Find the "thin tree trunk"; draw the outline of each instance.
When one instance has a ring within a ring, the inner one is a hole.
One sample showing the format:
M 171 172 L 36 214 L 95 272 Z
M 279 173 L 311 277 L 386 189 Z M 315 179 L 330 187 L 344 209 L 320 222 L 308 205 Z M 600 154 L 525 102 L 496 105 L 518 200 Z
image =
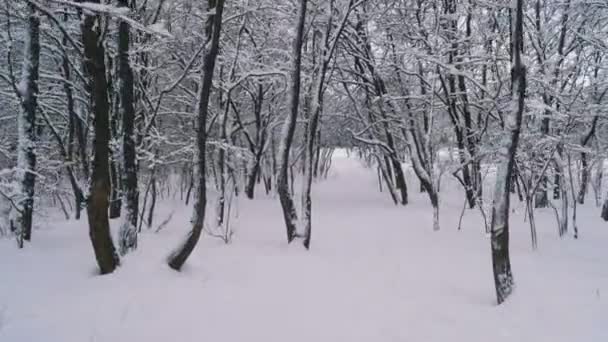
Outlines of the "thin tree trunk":
M 151 228 L 153 220 L 155 207 L 156 206 L 157 196 L 157 166 L 153 166 L 151 173 L 150 184 L 151 184 L 150 189 L 150 197 L 151 195 L 150 205 L 148 211 L 148 216 L 146 221 L 148 226 L 146 227 Z
M 220 33 L 222 24 L 222 15 L 224 7 L 224 0 L 208 0 L 208 10 L 212 13 L 208 16 L 205 29 L 206 29 L 207 40 L 211 42 L 209 48 L 205 53 L 203 58 L 204 62 L 201 84 L 198 102 L 198 125 L 197 140 L 198 156 L 196 174 L 198 181 L 196 188 L 195 201 L 193 211 L 193 225 L 191 230 L 184 241 L 168 258 L 168 265 L 172 268 L 179 271 L 182 267 L 196 246 L 202 233 L 204 223 L 206 204 L 206 161 L 207 125 L 208 107 L 210 98 L 213 76 L 216 60 L 219 50 Z
M 491 244 L 494 280 L 498 305 L 503 303 L 512 292 L 514 284 L 509 254 L 509 215 L 510 195 L 509 190 L 520 134 L 524 105 L 526 85 L 526 69 L 522 61 L 523 39 L 523 17 L 524 7 L 523 0 L 517 0 L 515 27 L 513 37 L 513 64 L 511 73 L 514 108 L 508 115 L 509 116 L 505 122 L 505 127 L 508 131 L 508 136 L 503 142 L 503 152 L 499 156 L 498 167 L 492 212 L 491 227 Z
M 581 182 L 577 198 L 578 203 L 582 205 L 584 203 L 588 188 L 589 178 L 589 167 L 587 159 L 587 153 L 582 151 L 581 156 Z
M 255 154 L 254 161 L 249 173 L 247 180 L 246 189 L 245 187 L 246 196 L 250 199 L 254 199 L 255 187 L 256 181 L 260 173 L 260 160 L 261 156 L 259 152 Z
M 300 0 L 297 18 L 296 31 L 292 46 L 291 83 L 289 93 L 289 112 L 285 121 L 280 139 L 279 154 L 279 173 L 277 183 L 277 190 L 282 208 L 286 226 L 287 240 L 290 243 L 296 236 L 297 213 L 292 195 L 289 189 L 289 177 L 288 172 L 290 167 L 289 162 L 289 157 L 295 131 L 300 99 L 301 60 L 304 30 L 307 5 L 307 0 Z
M 71 83 L 71 73 L 68 54 L 63 54 L 61 67 L 64 80 L 63 86 L 66 97 L 66 107 L 68 114 L 68 135 L 67 148 L 65 152 L 65 158 L 67 166 L 66 167 L 74 195 L 74 203 L 75 219 L 79 220 L 81 216 L 81 211 L 84 198 L 81 188 L 76 179 L 72 162 L 74 159 L 74 135 L 78 133 L 77 127 L 82 126 L 80 119 L 76 113 L 72 86 Z M 65 35 L 62 39 L 62 43 L 64 50 L 69 46 Z M 64 23 L 68 21 L 67 10 L 63 18 Z M 62 144 L 61 136 L 58 136 L 58 143 Z

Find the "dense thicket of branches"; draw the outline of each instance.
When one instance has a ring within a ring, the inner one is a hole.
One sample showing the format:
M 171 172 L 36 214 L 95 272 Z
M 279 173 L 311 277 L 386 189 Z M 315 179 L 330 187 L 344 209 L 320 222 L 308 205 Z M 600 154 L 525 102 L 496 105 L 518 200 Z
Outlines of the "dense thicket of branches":
M 553 207 L 561 237 L 571 229 L 577 238 L 576 206 L 591 197 L 608 221 L 608 200 L 602 193 L 608 106 L 608 4 L 601 1 L 575 0 L 482 1 L 362 0 L 270 0 L 250 1 L 132 0 L 71 1 L 63 0 L 0 0 L 0 194 L 11 210 L 10 219 L 0 222 L 0 234 L 30 240 L 35 214 L 54 204 L 68 217 L 80 218 L 80 209 L 86 207 L 94 249 L 102 273 L 111 272 L 120 262 L 109 229 L 109 217 L 122 215 L 118 242 L 121 255 L 137 248 L 137 234 L 144 226 L 152 228 L 158 198 L 177 193 L 187 203 L 194 197 L 194 227 L 188 241 L 170 257 L 170 266 L 180 270 L 203 230 L 230 242 L 231 202 L 238 197 L 279 193 L 289 242 L 301 238 L 306 248 L 311 248 L 313 179 L 327 176 L 334 148 L 354 148 L 377 172 L 380 187 L 396 205 L 407 205 L 411 188 L 426 192 L 433 210 L 434 229 L 439 230 L 440 180 L 451 176 L 462 185 L 465 203 L 483 214 L 491 204 L 493 218 L 485 229 L 492 232 L 498 302 L 502 302 L 510 292 L 512 276 L 508 259 L 508 202 L 511 191 L 525 203 L 534 249 L 537 243 L 533 211 L 537 207 Z M 483 188 L 488 174 L 498 186 Z M 215 209 L 205 216 L 207 196 Z M 407 177 L 409 167 L 415 176 Z

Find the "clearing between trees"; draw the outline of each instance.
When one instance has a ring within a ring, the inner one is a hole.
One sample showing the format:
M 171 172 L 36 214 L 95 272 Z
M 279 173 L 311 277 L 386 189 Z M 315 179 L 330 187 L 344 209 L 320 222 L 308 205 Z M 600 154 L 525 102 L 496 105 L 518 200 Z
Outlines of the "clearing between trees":
M 140 248 L 122 259 L 122 265 L 113 273 L 99 277 L 84 221 L 67 221 L 51 216 L 36 231 L 36 242 L 19 251 L 13 240 L 0 240 L 0 341 L 20 342 L 145 341 L 359 341 L 608 341 L 608 271 L 606 267 L 608 231 L 593 204 L 579 208 L 580 239 L 558 236 L 552 209 L 537 210 L 538 250 L 532 251 L 524 204 L 513 198 L 511 218 L 511 255 L 516 283 L 515 292 L 504 305 L 496 306 L 489 243 L 479 210 L 466 210 L 459 232 L 457 228 L 464 196 L 460 185 L 448 180 L 442 187 L 441 231 L 432 231 L 433 221 L 426 194 L 413 192 L 408 207 L 394 206 L 378 188 L 376 174 L 353 155 L 348 157 L 345 151 L 335 151 L 328 179 L 319 182 L 313 191 L 314 231 L 312 248 L 307 252 L 300 244 L 286 244 L 284 237 L 284 223 L 276 195 L 266 196 L 261 188 L 255 200 L 238 200 L 232 207 L 234 236 L 230 245 L 206 233 L 180 274 L 167 267 L 166 258 L 188 229 L 192 210 L 177 198 L 168 197 L 158 203 L 157 222 L 172 218 L 157 234 L 155 226 L 140 233 Z M 405 168 L 408 181 L 414 181 L 414 173 L 406 163 Z M 120 220 L 112 220 L 113 236 L 118 232 Z

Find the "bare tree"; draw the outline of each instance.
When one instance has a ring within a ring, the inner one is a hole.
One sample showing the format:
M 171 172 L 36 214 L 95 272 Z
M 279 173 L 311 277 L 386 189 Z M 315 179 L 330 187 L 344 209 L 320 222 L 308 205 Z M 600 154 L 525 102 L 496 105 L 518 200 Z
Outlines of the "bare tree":
M 505 121 L 505 128 L 507 132 L 500 148 L 493 202 L 491 225 L 491 243 L 494 279 L 498 304 L 503 303 L 512 292 L 514 284 L 509 254 L 509 221 L 510 187 L 520 133 L 523 114 L 526 88 L 526 69 L 522 61 L 523 43 L 523 32 L 524 0 L 516 0 L 515 19 L 512 37 L 513 57 L 511 74 L 512 80 L 512 105 Z
M 289 111 L 285 120 L 281 136 L 278 154 L 279 172 L 277 183 L 277 190 L 282 208 L 285 222 L 288 242 L 291 242 L 296 236 L 297 218 L 297 214 L 293 198 L 290 192 L 288 181 L 289 159 L 295 131 L 298 114 L 300 99 L 301 60 L 305 21 L 306 20 L 307 0 L 300 0 L 297 15 L 297 21 L 295 35 L 292 45 L 292 49 L 291 82 L 289 92 Z
M 19 233 L 19 245 L 23 248 L 23 240 L 30 241 L 32 232 L 34 201 L 34 194 L 36 178 L 35 170 L 36 166 L 36 113 L 38 109 L 38 89 L 40 50 L 40 20 L 34 6 L 28 5 L 27 21 L 28 25 L 26 31 L 21 79 L 16 89 L 21 101 L 22 109 L 18 119 L 18 147 L 17 176 L 20 188 L 18 203 L 18 212 L 17 221 Z
M 196 177 L 198 182 L 196 186 L 195 199 L 193 211 L 193 227 L 182 244 L 169 256 L 168 261 L 169 266 L 174 269 L 179 271 L 197 244 L 203 230 L 207 197 L 206 190 L 206 156 L 207 134 L 207 117 L 210 109 L 208 109 L 212 83 L 216 60 L 219 50 L 221 28 L 222 26 L 222 15 L 224 7 L 224 0 L 208 0 L 208 4 L 207 8 L 209 12 L 205 26 L 205 30 L 208 44 L 208 48 L 204 53 L 203 60 L 204 64 L 201 78 L 200 92 L 198 96 L 198 125 L 197 140 L 198 158 L 196 172 Z
M 108 87 L 106 78 L 105 49 L 100 40 L 102 36 L 101 32 L 103 27 L 100 15 L 84 11 L 84 18 L 81 28 L 85 59 L 84 63 L 86 73 L 90 80 L 90 86 L 94 119 L 94 132 L 93 145 L 94 151 L 90 189 L 87 206 L 87 210 L 89 226 L 89 234 L 101 274 L 112 273 L 120 262 L 114 246 L 110 232 L 108 213 L 110 189 L 109 159 L 110 155 L 110 120 L 109 115 L 110 111 L 107 91 Z M 99 0 L 91 2 L 99 4 Z
M 122 167 L 123 171 L 122 188 L 124 198 L 125 212 L 120 230 L 120 250 L 121 254 L 125 254 L 130 250 L 137 248 L 137 225 L 139 209 L 139 201 L 137 157 L 134 135 L 135 118 L 134 97 L 134 78 L 132 69 L 130 65 L 129 56 L 130 43 L 131 37 L 129 24 L 124 21 L 119 22 L 118 43 L 119 92 L 120 100 L 120 108 L 122 120 Z M 128 0 L 119 0 L 119 6 L 128 8 Z

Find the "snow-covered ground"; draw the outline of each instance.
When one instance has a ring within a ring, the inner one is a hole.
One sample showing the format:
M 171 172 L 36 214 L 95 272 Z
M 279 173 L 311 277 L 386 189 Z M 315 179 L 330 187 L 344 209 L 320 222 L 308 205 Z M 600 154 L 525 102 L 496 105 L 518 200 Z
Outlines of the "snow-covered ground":
M 589 204 L 579 210 L 580 239 L 559 238 L 552 210 L 538 211 L 539 250 L 531 251 L 528 224 L 523 222 L 523 208 L 516 199 L 513 203 L 511 255 L 517 290 L 504 306 L 495 306 L 489 242 L 478 210 L 467 211 L 461 232 L 456 230 L 462 204 L 460 189 L 446 180 L 442 188 L 441 231 L 433 233 L 430 206 L 424 194 L 416 193 L 417 182 L 410 181 L 410 206 L 394 207 L 387 194 L 378 192 L 375 173 L 362 167 L 360 161 L 336 154 L 330 177 L 314 187 L 312 250 L 306 251 L 298 245 L 287 246 L 278 199 L 261 195 L 255 201 L 239 200 L 234 241 L 229 245 L 205 235 L 181 274 L 168 269 L 163 260 L 189 227 L 190 210 L 178 201 L 164 201 L 158 210 L 157 223 L 174 211 L 172 222 L 157 234 L 150 231 L 141 234 L 139 250 L 124 259 L 117 273 L 98 277 L 85 222 L 45 220 L 34 233 L 34 242 L 18 251 L 13 240 L 0 240 L 0 342 L 54 342 L 255 341 L 266 342 L 413 341 L 513 342 L 540 341 L 608 342 L 608 224 L 600 220 L 598 209 Z

